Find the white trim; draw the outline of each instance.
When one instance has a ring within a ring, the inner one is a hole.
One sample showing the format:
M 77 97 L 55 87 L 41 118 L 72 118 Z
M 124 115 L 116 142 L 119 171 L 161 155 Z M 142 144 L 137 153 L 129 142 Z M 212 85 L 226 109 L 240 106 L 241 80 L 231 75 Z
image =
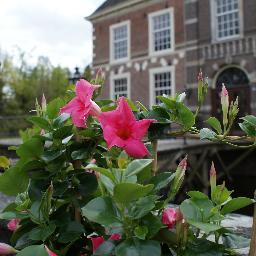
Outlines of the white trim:
M 128 20 L 115 24 L 111 25 L 109 28 L 110 50 L 110 55 L 109 62 L 110 64 L 114 64 L 126 62 L 130 60 L 130 51 L 131 45 L 130 47 L 131 41 L 131 34 L 130 30 L 131 24 L 130 20 Z M 113 32 L 115 28 L 121 27 L 122 26 L 127 26 L 127 57 L 120 59 L 114 59 L 114 55 L 113 40 Z
M 126 73 L 116 74 L 111 73 L 110 76 L 110 99 L 115 100 L 114 95 L 114 80 L 119 79 L 126 78 L 127 80 L 127 97 L 130 98 L 131 96 L 131 77 L 129 72 Z
M 148 36 L 149 52 L 149 56 L 156 56 L 168 54 L 174 52 L 175 46 L 175 42 L 174 35 L 175 37 L 174 29 L 175 31 L 174 16 L 174 8 L 172 7 L 158 11 L 154 12 L 148 14 L 148 28 L 149 26 L 148 32 Z M 170 28 L 171 32 L 170 37 L 171 35 L 171 48 L 169 49 L 164 50 L 160 51 L 154 51 L 153 46 L 153 27 L 152 20 L 153 22 L 153 17 L 161 15 L 166 13 L 169 13 L 170 15 L 170 23 L 171 27 Z
M 170 72 L 171 74 L 171 96 L 174 96 L 175 94 L 175 67 L 173 66 L 165 66 L 167 67 L 163 67 L 153 68 L 149 69 L 149 82 L 150 80 L 149 87 L 149 104 L 151 108 L 154 104 L 155 106 L 154 91 L 154 75 L 158 73 L 165 72 Z
M 219 38 L 217 34 L 217 30 L 216 11 L 216 0 L 210 0 L 211 19 L 211 25 L 212 43 L 213 43 L 225 41 L 230 41 L 230 40 L 243 38 L 244 34 L 244 17 L 243 12 L 244 14 L 243 6 L 243 2 L 242 0 L 238 0 L 238 4 L 239 22 L 239 33 L 238 35 L 230 36 Z

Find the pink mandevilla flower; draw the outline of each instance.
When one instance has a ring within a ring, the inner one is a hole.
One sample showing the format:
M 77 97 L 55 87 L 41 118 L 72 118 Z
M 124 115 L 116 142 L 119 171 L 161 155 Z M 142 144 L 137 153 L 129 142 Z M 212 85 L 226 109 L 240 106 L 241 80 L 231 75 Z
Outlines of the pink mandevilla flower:
M 9 221 L 7 225 L 7 228 L 11 231 L 15 231 L 17 229 L 20 222 L 20 219 L 13 219 Z
M 100 108 L 95 102 L 91 100 L 93 93 L 97 86 L 91 84 L 87 81 L 83 79 L 80 79 L 76 84 L 76 97 L 71 100 L 68 104 L 61 108 L 60 112 L 63 113 L 67 113 L 71 115 L 74 125 L 78 127 L 82 127 L 82 128 L 86 127 L 85 123 L 89 115 L 95 116 L 97 117 L 101 113 L 101 109 Z
M 53 252 L 46 246 L 45 247 L 45 248 L 49 256 L 59 256 Z
M 0 243 L 0 255 L 8 255 L 12 254 L 17 253 L 17 250 L 11 246 L 7 244 L 3 243 Z
M 99 116 L 99 120 L 101 124 L 103 131 L 103 136 L 107 143 L 109 148 L 116 146 L 124 149 L 129 156 L 136 157 L 143 157 L 149 154 L 149 153 L 142 140 L 148 129 L 150 124 L 156 120 L 149 119 L 145 119 L 137 121 L 134 116 L 127 102 L 123 96 L 119 100 L 117 109 L 109 112 L 104 112 Z
M 168 226 L 169 229 L 173 228 L 174 225 L 176 221 L 177 216 L 177 212 L 172 208 L 167 208 L 163 211 L 162 218 L 162 223 Z

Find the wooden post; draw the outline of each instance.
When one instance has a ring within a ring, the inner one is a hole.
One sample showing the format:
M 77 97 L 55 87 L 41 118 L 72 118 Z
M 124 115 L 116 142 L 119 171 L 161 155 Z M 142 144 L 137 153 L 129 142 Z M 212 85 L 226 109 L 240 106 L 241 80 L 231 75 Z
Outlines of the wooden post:
M 254 213 L 253 220 L 252 233 L 251 238 L 250 249 L 249 256 L 256 256 L 256 203 L 254 203 Z M 256 191 L 255 189 L 254 196 L 255 201 L 256 199 Z

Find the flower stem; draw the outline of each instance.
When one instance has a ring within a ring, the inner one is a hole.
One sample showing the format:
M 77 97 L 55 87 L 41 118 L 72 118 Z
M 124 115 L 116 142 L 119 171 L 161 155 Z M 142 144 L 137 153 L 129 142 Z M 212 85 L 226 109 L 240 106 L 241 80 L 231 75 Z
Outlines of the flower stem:
M 159 140 L 155 139 L 152 141 L 152 145 L 154 154 L 153 158 L 154 158 L 153 162 L 152 171 L 152 176 L 155 176 L 157 172 L 157 153 L 158 141 Z

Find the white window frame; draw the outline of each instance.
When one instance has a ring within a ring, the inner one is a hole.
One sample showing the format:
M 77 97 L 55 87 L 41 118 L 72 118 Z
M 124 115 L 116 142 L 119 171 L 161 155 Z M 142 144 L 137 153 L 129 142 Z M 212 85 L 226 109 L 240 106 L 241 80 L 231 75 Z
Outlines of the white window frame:
M 217 22 L 216 16 L 217 18 L 217 7 L 216 0 L 210 0 L 211 14 L 211 23 L 212 37 L 212 41 L 215 42 L 227 41 L 229 40 L 243 38 L 244 28 L 243 5 L 243 1 L 239 0 L 238 0 L 239 26 L 240 33 L 236 35 L 224 37 L 221 37 L 221 39 L 218 35 Z
M 131 39 L 130 24 L 130 20 L 126 20 L 128 21 L 119 22 L 121 23 L 114 24 L 109 27 L 110 33 L 109 31 L 110 39 L 110 64 L 120 63 L 125 62 L 130 60 L 130 49 Z M 127 26 L 127 57 L 123 58 L 117 59 L 114 58 L 114 29 L 119 28 L 117 27 Z
M 116 100 L 114 96 L 115 96 L 114 93 L 114 88 L 115 84 L 114 81 L 118 79 L 125 79 L 123 78 L 127 79 L 127 98 L 130 98 L 131 94 L 131 81 L 130 74 L 128 71 L 127 73 L 115 74 L 111 74 L 110 77 L 110 97 L 112 100 Z
M 173 52 L 175 48 L 175 32 L 174 15 L 174 11 L 173 7 L 171 7 L 159 11 L 153 12 L 148 14 L 148 22 L 149 30 L 148 28 L 149 47 L 149 56 L 156 56 L 161 55 L 168 54 Z M 165 13 L 169 13 L 170 17 L 170 21 L 171 25 L 170 29 L 171 31 L 170 35 L 171 37 L 171 48 L 158 51 L 155 51 L 154 49 L 153 30 L 153 18 L 160 15 L 167 14 Z
M 175 66 L 168 66 L 164 67 L 152 68 L 149 70 L 150 80 L 149 78 L 150 82 L 149 94 L 150 98 L 150 107 L 151 107 L 156 104 L 155 101 L 155 96 L 154 98 L 155 92 L 154 92 L 155 90 L 154 75 L 159 73 L 166 72 L 170 72 L 171 74 L 171 95 L 169 96 L 175 96 Z

